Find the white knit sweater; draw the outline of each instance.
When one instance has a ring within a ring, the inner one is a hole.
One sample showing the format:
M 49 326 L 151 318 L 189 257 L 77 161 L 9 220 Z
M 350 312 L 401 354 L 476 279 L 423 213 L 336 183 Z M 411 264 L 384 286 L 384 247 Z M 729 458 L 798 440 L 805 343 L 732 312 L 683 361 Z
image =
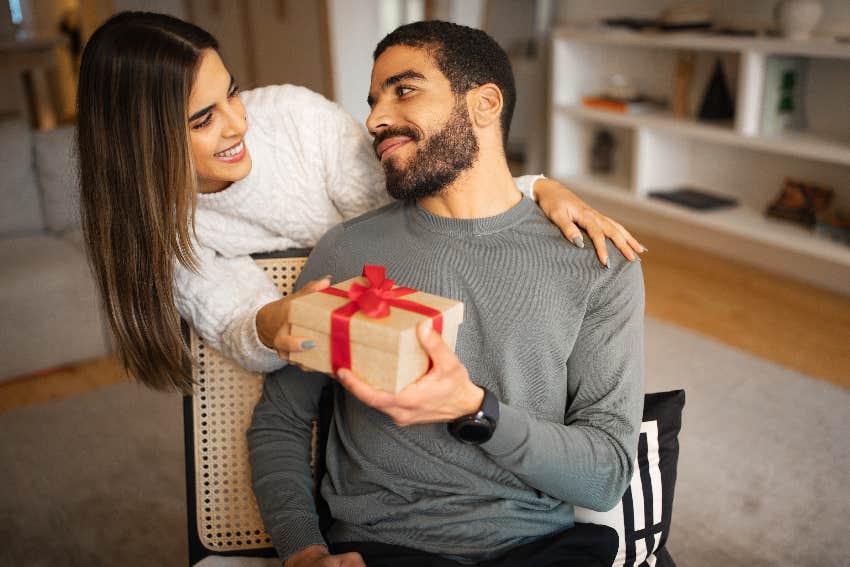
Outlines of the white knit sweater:
M 209 344 L 249 370 L 269 372 L 284 366 L 277 352 L 264 346 L 257 336 L 255 317 L 260 307 L 281 297 L 273 283 L 251 259 L 249 254 L 312 247 L 331 226 L 389 202 L 383 173 L 373 151 L 370 138 L 364 127 L 338 105 L 303 87 L 282 85 L 256 89 L 242 94 L 248 117 L 249 128 L 244 140 L 254 162 L 249 175 L 219 193 L 198 195 L 195 219 L 199 273 L 192 273 L 177 262 L 175 267 L 174 294 L 178 311 Z M 516 178 L 517 186 L 529 197 L 536 176 Z

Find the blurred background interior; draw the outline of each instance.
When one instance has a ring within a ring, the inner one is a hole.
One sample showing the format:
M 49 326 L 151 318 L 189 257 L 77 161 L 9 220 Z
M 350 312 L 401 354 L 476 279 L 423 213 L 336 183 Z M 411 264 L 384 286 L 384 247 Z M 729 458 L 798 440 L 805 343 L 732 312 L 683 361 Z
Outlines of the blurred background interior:
M 515 174 L 545 172 L 624 225 L 651 251 L 642 258 L 647 288 L 647 390 L 688 386 L 689 410 L 709 422 L 719 417 L 699 410 L 734 397 L 745 420 L 725 437 L 684 440 L 670 550 L 681 564 L 764 565 L 818 559 L 818 565 L 846 565 L 850 548 L 840 532 L 850 518 L 846 480 L 850 471 L 850 24 L 848 0 L 708 0 L 700 3 L 659 0 L 141 0 L 0 0 L 0 294 L 0 419 L 3 438 L 0 519 L 0 564 L 42 564 L 38 557 L 72 557 L 71 564 L 134 564 L 132 556 L 159 545 L 157 564 L 185 564 L 182 490 L 179 399 L 134 388 L 131 395 L 110 388 L 131 388 L 113 351 L 82 250 L 72 149 L 77 71 L 82 48 L 95 27 L 117 11 L 141 9 L 167 13 L 200 24 L 219 39 L 226 64 L 244 89 L 279 83 L 301 84 L 336 101 L 362 122 L 365 118 L 372 49 L 384 35 L 402 23 L 440 18 L 485 29 L 510 53 L 517 81 L 518 100 L 507 153 Z M 66 438 L 70 414 L 143 429 L 99 454 L 86 447 L 79 471 L 62 471 L 63 449 L 87 438 Z M 96 479 L 85 465 L 136 459 L 144 449 L 161 472 Z M 152 510 L 150 521 L 127 529 L 109 529 L 108 512 L 133 514 L 131 503 Z M 783 448 L 786 461 L 761 464 L 747 454 L 768 440 Z M 705 473 L 713 465 L 701 451 L 726 446 L 723 458 L 746 468 Z M 75 523 L 77 532 L 58 542 L 37 527 L 55 530 L 58 522 Z M 788 421 L 805 434 L 790 440 L 776 432 Z M 710 502 L 719 477 L 737 486 Z M 97 495 L 91 485 L 123 484 L 120 491 Z M 93 512 L 97 498 L 103 499 L 103 519 Z M 812 453 L 816 438 L 832 446 Z M 45 502 L 40 491 L 62 488 Z M 785 518 L 778 528 L 767 521 L 778 514 Z M 744 390 L 759 375 L 759 389 Z M 722 382 L 722 391 L 700 389 Z M 149 537 L 172 541 L 161 546 Z

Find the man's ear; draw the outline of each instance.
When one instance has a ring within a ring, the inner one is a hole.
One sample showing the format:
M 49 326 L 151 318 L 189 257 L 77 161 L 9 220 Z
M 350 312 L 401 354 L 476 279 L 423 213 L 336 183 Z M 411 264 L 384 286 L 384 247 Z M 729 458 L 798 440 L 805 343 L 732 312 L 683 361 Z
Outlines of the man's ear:
M 471 98 L 470 103 L 470 117 L 473 123 L 480 128 L 485 128 L 490 126 L 495 123 L 499 124 L 504 102 L 501 91 L 495 84 L 487 83 L 470 91 Z

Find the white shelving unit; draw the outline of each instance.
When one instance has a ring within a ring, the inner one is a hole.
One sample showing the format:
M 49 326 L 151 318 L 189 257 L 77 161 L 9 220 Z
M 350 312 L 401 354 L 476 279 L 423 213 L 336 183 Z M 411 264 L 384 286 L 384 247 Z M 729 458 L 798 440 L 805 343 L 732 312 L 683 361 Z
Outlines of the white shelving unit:
M 828 185 L 836 190 L 836 204 L 850 209 L 850 45 L 825 40 L 797 41 L 769 38 L 737 38 L 688 33 L 652 35 L 634 32 L 562 28 L 553 34 L 549 158 L 548 171 L 588 200 L 635 229 L 649 231 L 850 295 L 850 249 L 787 221 L 767 218 L 763 213 L 787 177 Z M 736 105 L 734 122 L 712 123 L 675 117 L 672 113 L 626 114 L 588 108 L 581 104 L 581 96 L 601 92 L 609 76 L 617 72 L 629 76 L 649 96 L 672 99 L 676 56 L 681 49 L 697 53 L 697 64 L 690 101 L 690 116 L 694 116 L 715 60 L 722 61 Z M 769 57 L 790 55 L 809 58 L 806 96 L 809 127 L 805 132 L 764 137 L 759 131 L 766 67 Z M 734 196 L 740 203 L 734 208 L 701 213 L 646 196 L 651 190 L 693 185 L 716 194 Z M 603 176 L 590 171 L 590 149 L 595 132 L 605 129 L 616 139 L 615 170 Z

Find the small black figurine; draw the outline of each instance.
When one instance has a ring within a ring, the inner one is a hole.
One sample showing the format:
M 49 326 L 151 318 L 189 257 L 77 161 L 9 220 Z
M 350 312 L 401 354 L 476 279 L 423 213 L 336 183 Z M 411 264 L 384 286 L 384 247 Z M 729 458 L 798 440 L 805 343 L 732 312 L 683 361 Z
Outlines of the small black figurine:
M 698 115 L 700 119 L 709 120 L 729 120 L 734 118 L 734 106 L 722 67 L 720 60 L 715 61 L 714 69 L 706 91 L 702 101 Z
M 610 173 L 613 169 L 613 154 L 616 143 L 613 135 L 608 130 L 599 130 L 595 135 L 591 150 L 591 171 L 598 173 Z

